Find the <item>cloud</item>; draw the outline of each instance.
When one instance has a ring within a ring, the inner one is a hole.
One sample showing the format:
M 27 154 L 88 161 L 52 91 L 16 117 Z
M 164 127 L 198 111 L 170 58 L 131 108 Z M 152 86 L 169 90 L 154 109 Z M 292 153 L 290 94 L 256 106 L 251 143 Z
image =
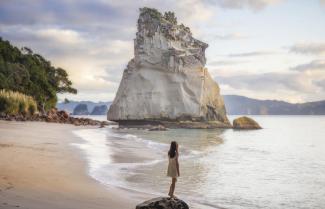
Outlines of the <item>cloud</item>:
M 217 35 L 213 36 L 217 39 L 222 40 L 235 40 L 244 39 L 248 37 L 239 33 L 229 33 L 231 34 Z
M 145 1 L 139 0 L 127 0 L 123 1 L 107 0 L 49 0 L 45 1 L 37 0 L 31 0 L 27 2 L 18 0 L 5 0 L 0 3 L 0 36 L 19 47 L 26 46 L 48 59 L 56 66 L 60 66 L 67 70 L 75 87 L 79 90 L 79 94 L 70 97 L 84 99 L 86 94 L 93 99 L 95 95 L 107 95 L 107 98 L 97 98 L 103 100 L 112 100 L 116 91 L 124 69 L 128 62 L 133 56 L 133 41 L 136 31 L 137 18 L 139 13 L 139 8 L 144 6 L 158 8 L 161 12 L 168 11 L 175 11 L 179 22 L 190 26 L 195 35 L 195 25 L 203 26 L 214 14 L 214 7 L 201 0 L 182 0 L 178 1 L 168 0 L 164 1 L 156 0 Z
M 320 100 L 320 98 L 325 98 L 325 94 L 324 90 L 325 84 L 324 62 L 316 60 L 315 61 L 290 68 L 290 70 L 281 72 L 260 73 L 240 72 L 234 73 L 225 69 L 221 69 L 219 73 L 216 74 L 215 80 L 219 82 L 220 85 L 225 87 L 233 93 L 235 91 L 238 95 L 242 92 L 248 96 L 258 95 L 262 98 L 263 97 L 272 95 L 276 98 L 286 100 L 297 101 Z
M 300 77 L 293 73 L 266 73 L 262 74 L 249 74 L 245 75 L 227 76 L 221 77 L 223 76 L 216 77 L 216 80 L 220 81 L 221 84 L 226 84 L 231 86 L 234 88 L 241 88 L 253 90 L 260 90 L 269 91 L 286 88 L 286 89 L 298 91 L 308 91 L 309 87 L 305 86 L 302 81 Z
M 319 80 L 314 82 L 314 84 L 321 88 L 323 92 L 324 90 L 325 92 L 325 79 L 321 80 Z
M 113 99 L 123 72 L 128 62 L 133 56 L 133 40 L 135 36 L 138 13 L 138 9 L 145 6 L 158 8 L 162 12 L 171 10 L 175 12 L 179 23 L 183 23 L 190 27 L 195 37 L 210 34 L 209 39 L 214 35 L 212 42 L 218 40 L 237 40 L 249 38 L 241 33 L 212 34 L 210 29 L 212 21 L 217 21 L 218 9 L 222 8 L 231 9 L 247 9 L 255 11 L 259 11 L 269 6 L 282 2 L 281 0 L 167 0 L 163 1 L 157 0 L 126 0 L 122 1 L 110 0 L 49 0 L 45 1 L 37 0 L 22 1 L 18 0 L 3 0 L 0 5 L 0 35 L 19 47 L 26 46 L 48 59 L 56 66 L 60 66 L 67 70 L 75 86 L 79 91 L 78 95 L 69 95 L 68 98 L 80 100 L 90 99 L 95 101 Z M 223 51 L 222 60 L 209 62 L 208 65 L 219 66 L 216 72 L 224 71 L 223 75 L 216 78 L 222 80 L 221 86 L 228 87 L 235 91 L 238 86 L 244 89 L 243 93 L 260 91 L 270 96 L 273 91 L 272 86 L 300 94 L 297 89 L 303 91 L 320 89 L 325 78 L 319 70 L 311 70 L 322 64 L 317 62 L 294 66 L 290 71 L 282 74 L 275 73 L 267 74 L 242 74 L 242 69 L 236 69 L 250 66 L 240 64 L 254 60 L 254 67 L 264 65 L 263 57 L 277 53 L 270 51 L 253 51 L 243 52 L 236 49 L 244 50 L 248 48 L 244 45 L 233 50 Z M 324 54 L 323 45 L 317 47 L 313 46 L 321 43 L 311 44 L 311 50 L 309 44 L 294 46 L 290 51 L 295 53 L 306 54 Z M 221 47 L 228 47 L 231 42 L 224 42 L 218 41 Z M 225 69 L 229 66 L 232 70 Z M 222 46 L 223 42 L 228 45 Z M 59 97 L 64 98 L 66 94 Z M 256 89 L 258 85 L 260 89 Z
M 299 43 L 294 45 L 289 48 L 289 51 L 293 53 L 309 55 L 320 55 L 325 54 L 325 42 L 321 42 L 317 43 L 316 42 L 312 43 Z
M 242 60 L 221 60 L 219 61 L 214 61 L 208 62 L 208 65 L 213 66 L 225 66 L 236 65 L 246 63 L 250 61 L 244 60 L 246 61 Z
M 259 56 L 263 56 L 275 54 L 275 52 L 267 51 L 253 51 L 253 52 L 237 53 L 226 55 L 229 57 L 246 57 Z
M 320 4 L 323 6 L 325 6 L 325 0 L 319 0 Z
M 239 9 L 248 8 L 256 11 L 261 10 L 268 6 L 276 4 L 282 2 L 282 0 L 217 0 L 215 1 L 211 0 L 212 3 L 212 1 L 214 2 L 218 5 L 223 8 L 230 9 Z
M 325 74 L 325 60 L 314 60 L 310 62 L 305 64 L 298 65 L 290 69 L 294 70 L 299 71 L 318 70 L 322 70 Z
M 37 31 L 36 35 L 42 38 L 57 42 L 63 44 L 75 44 L 82 43 L 83 41 L 79 33 L 76 31 L 65 29 L 59 29 L 51 28 L 49 29 L 42 29 L 38 31 Z

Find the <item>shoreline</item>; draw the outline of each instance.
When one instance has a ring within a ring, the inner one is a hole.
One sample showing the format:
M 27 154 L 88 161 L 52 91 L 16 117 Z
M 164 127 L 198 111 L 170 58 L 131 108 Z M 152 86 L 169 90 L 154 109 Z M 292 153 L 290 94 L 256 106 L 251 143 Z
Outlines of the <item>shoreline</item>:
M 47 209 L 62 208 L 105 208 L 120 209 L 135 208 L 135 205 L 146 199 L 148 195 L 128 191 L 107 185 L 103 185 L 88 175 L 87 170 L 87 162 L 80 150 L 70 144 L 82 142 L 80 138 L 73 134 L 73 130 L 90 129 L 93 127 L 77 127 L 72 125 L 38 122 L 16 122 L 0 121 L 0 199 L 0 208 L 49 208 Z
M 87 158 L 89 175 L 94 179 L 95 179 L 102 184 L 112 186 L 138 194 L 142 197 L 147 197 L 147 199 L 154 196 L 163 196 L 165 195 L 154 191 L 149 191 L 146 189 L 141 189 L 130 185 L 127 179 L 130 176 L 128 172 L 133 173 L 135 169 L 141 166 L 152 165 L 163 161 L 160 154 L 148 151 L 147 143 L 153 143 L 142 139 L 134 135 L 126 134 L 127 135 L 110 132 L 114 130 L 101 129 L 95 132 L 95 129 L 82 129 L 73 131 L 74 134 L 83 139 L 83 143 L 72 144 L 84 152 L 84 156 Z

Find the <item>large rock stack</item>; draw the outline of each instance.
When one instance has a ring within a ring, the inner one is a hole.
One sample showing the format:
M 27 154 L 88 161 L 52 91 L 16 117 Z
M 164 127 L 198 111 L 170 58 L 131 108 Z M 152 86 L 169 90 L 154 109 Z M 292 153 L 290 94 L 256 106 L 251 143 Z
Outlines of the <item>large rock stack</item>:
M 206 60 L 205 55 L 205 50 L 209 45 L 192 37 L 190 29 L 182 24 L 178 25 L 176 18 L 173 13 L 167 12 L 163 15 L 155 9 L 145 8 L 141 8 L 138 21 L 136 37 L 134 41 L 134 58 L 130 60 L 123 74 L 122 80 L 115 98 L 108 112 L 108 119 L 112 121 L 117 121 L 121 125 L 132 126 L 153 124 L 154 125 L 161 124 L 168 127 L 199 128 L 231 127 L 227 117 L 223 100 L 217 83 L 213 80 L 205 67 Z

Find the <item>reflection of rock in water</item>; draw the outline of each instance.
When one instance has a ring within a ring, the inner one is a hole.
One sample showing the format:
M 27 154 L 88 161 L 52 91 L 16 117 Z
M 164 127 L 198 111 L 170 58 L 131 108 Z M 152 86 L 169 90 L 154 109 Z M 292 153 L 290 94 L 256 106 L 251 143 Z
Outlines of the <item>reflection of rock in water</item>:
M 164 16 L 155 9 L 141 8 L 138 23 L 138 29 L 134 43 L 134 49 L 135 57 L 130 60 L 125 70 L 115 99 L 108 112 L 108 120 L 117 121 L 122 125 L 129 125 L 163 124 L 169 127 L 200 128 L 227 127 L 231 126 L 227 118 L 224 103 L 217 83 L 213 80 L 205 67 L 206 60 L 205 55 L 205 50 L 208 45 L 192 37 L 190 29 L 182 24 L 178 25 L 175 18 L 165 14 Z

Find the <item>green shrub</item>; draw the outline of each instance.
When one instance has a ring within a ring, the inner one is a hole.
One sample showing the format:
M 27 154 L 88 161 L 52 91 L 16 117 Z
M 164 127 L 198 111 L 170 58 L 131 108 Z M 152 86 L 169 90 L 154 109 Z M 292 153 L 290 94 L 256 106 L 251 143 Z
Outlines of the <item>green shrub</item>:
M 2 112 L 10 115 L 21 114 L 30 114 L 32 115 L 37 112 L 37 104 L 35 100 L 30 96 L 17 92 L 2 89 L 1 91 L 0 89 L 0 112 Z
M 63 69 L 59 67 L 54 67 L 50 62 L 40 55 L 35 53 L 30 49 L 26 47 L 19 49 L 11 44 L 10 42 L 3 40 L 0 36 L 0 89 L 4 89 L 22 93 L 28 95 L 33 95 L 33 97 L 37 103 L 39 109 L 44 108 L 44 111 L 55 107 L 57 100 L 57 93 L 77 93 L 77 90 L 73 88 L 67 72 Z M 24 112 L 28 111 L 28 107 L 23 104 L 18 105 L 19 112 Z M 13 110 L 11 111 L 18 111 L 12 106 Z

